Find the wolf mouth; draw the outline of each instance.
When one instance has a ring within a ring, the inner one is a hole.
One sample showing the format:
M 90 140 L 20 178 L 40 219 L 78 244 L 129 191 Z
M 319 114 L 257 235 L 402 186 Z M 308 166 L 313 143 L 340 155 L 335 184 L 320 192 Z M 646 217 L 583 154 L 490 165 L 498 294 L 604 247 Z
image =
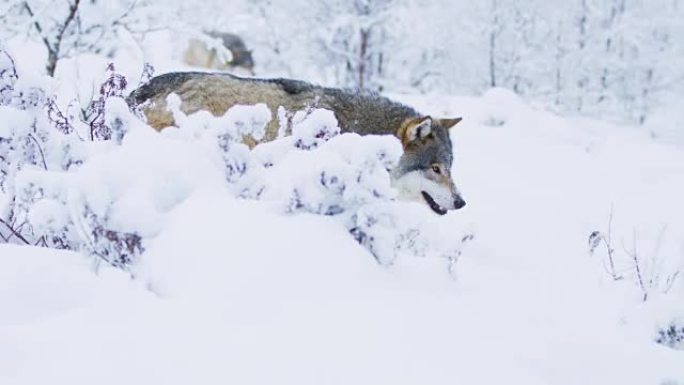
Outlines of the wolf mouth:
M 447 212 L 447 210 L 443 208 L 438 204 L 435 201 L 426 191 L 421 191 L 421 193 L 423 197 L 434 212 L 440 215 L 445 215 Z

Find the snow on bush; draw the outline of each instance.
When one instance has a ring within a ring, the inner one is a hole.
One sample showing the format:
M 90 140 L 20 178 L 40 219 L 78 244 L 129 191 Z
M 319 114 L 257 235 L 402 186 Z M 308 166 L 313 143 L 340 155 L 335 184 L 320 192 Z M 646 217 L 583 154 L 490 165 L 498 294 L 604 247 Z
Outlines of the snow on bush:
M 0 105 L 8 105 L 11 103 L 14 92 L 14 86 L 18 78 L 18 76 L 13 58 L 4 51 L 0 51 Z
M 393 136 L 362 136 L 352 133 L 341 134 L 333 112 L 323 109 L 296 111 L 289 119 L 281 120 L 280 132 L 291 132 L 291 135 L 257 146 L 251 151 L 242 142 L 242 136 L 250 135 L 257 140 L 263 137 L 265 125 L 272 118 L 266 105 L 235 106 L 220 118 L 201 111 L 186 117 L 180 110 L 178 96 L 170 95 L 168 102 L 179 128 L 165 130 L 164 136 L 194 138 L 221 159 L 230 190 L 238 197 L 269 202 L 284 213 L 309 213 L 339 217 L 353 236 L 372 253 L 380 263 L 389 264 L 402 252 L 423 255 L 438 255 L 453 261 L 460 255 L 461 237 L 446 245 L 439 243 L 438 231 L 422 231 L 424 224 L 435 218 L 423 205 L 396 202 L 397 192 L 391 185 L 390 171 L 397 163 L 402 153 L 401 143 Z
M 456 233 L 451 229 L 446 227 L 425 211 L 422 203 L 379 202 L 362 206 L 351 217 L 348 224 L 351 233 L 359 243 L 366 247 L 381 264 L 390 264 L 401 254 L 406 253 L 420 257 L 435 256 L 443 258 L 448 262 L 449 273 L 454 274 L 453 268 L 461 254 L 463 245 L 474 239 L 474 235 L 466 232 Z
M 656 342 L 665 346 L 675 349 L 684 350 L 684 323 L 679 323 L 673 322 L 668 325 L 662 329 L 658 330 L 658 334 L 656 338 Z
M 0 149 L 3 155 L 0 159 L 0 191 L 4 196 L 0 210 L 0 220 L 4 227 L 0 228 L 0 235 L 5 241 L 36 244 L 51 247 L 87 251 L 117 266 L 124 266 L 142 251 L 141 238 L 135 233 L 113 231 L 107 227 L 107 218 L 101 215 L 78 194 L 79 190 L 73 171 L 78 169 L 93 155 L 112 148 L 116 144 L 111 139 L 123 139 L 123 130 L 129 129 L 133 121 L 138 122 L 129 111 L 123 99 L 125 80 L 110 67 L 97 99 L 91 102 L 85 111 L 78 111 L 74 102 L 62 113 L 49 91 L 51 82 L 41 77 L 19 76 L 11 58 L 3 52 L 6 57 L 1 72 L 2 106 L 0 106 Z
M 249 153 L 249 148 L 243 141 L 243 137 L 250 136 L 257 141 L 262 139 L 265 134 L 265 126 L 271 118 L 270 110 L 263 104 L 252 106 L 236 106 L 230 109 L 222 117 L 215 117 L 206 111 L 200 111 L 190 116 L 185 115 L 180 109 L 181 101 L 177 95 L 172 94 L 168 98 L 167 103 L 173 115 L 179 130 L 169 129 L 163 133 L 183 137 L 187 140 L 200 140 L 209 150 L 222 159 L 225 178 L 230 183 L 235 182 L 244 176 L 251 164 Z
M 78 250 L 133 273 L 136 260 L 144 253 L 147 243 L 160 233 L 167 215 L 197 189 L 206 186 L 225 190 L 239 199 L 254 199 L 264 201 L 285 215 L 299 213 L 335 216 L 362 245 L 382 264 L 391 264 L 399 254 L 438 255 L 453 263 L 459 255 L 462 241 L 468 239 L 440 233 L 434 215 L 422 204 L 396 202 L 397 191 L 391 186 L 390 171 L 397 163 L 403 151 L 399 142 L 394 136 L 361 136 L 351 133 L 342 134 L 333 113 L 327 110 L 279 111 L 280 133 L 292 133 L 251 149 L 244 143 L 245 136 L 257 141 L 263 140 L 272 113 L 266 105 L 236 106 L 217 118 L 204 110 L 187 116 L 180 109 L 180 99 L 175 95 L 169 95 L 168 104 L 177 126 L 158 133 L 143 123 L 138 112 L 130 110 L 124 99 L 125 79 L 110 65 L 98 94 L 84 111 L 77 111 L 74 102 L 62 111 L 41 87 L 20 87 L 23 80 L 10 69 L 2 73 L 4 106 L 0 107 L 0 146 L 4 146 L 0 184 L 5 202 L 0 217 L 4 221 L 3 237 L 8 241 L 39 244 L 50 247 Z

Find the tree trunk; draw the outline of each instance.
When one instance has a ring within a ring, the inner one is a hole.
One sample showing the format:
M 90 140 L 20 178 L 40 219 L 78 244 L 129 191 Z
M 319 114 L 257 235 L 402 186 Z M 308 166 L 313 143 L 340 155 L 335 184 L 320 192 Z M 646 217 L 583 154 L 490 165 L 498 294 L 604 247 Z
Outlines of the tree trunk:
M 365 80 L 367 76 L 367 56 L 370 31 L 369 29 L 360 29 L 360 40 L 359 59 L 357 77 L 357 84 L 358 88 L 365 88 Z
M 48 54 L 48 57 L 46 67 L 46 71 L 48 76 L 53 77 L 55 73 L 58 59 L 58 54 L 55 50 L 50 50 Z
M 492 0 L 492 11 L 493 17 L 492 24 L 490 29 L 489 42 L 489 69 L 490 87 L 497 87 L 496 72 L 496 40 L 497 28 L 499 27 L 498 10 L 498 4 L 497 0 Z

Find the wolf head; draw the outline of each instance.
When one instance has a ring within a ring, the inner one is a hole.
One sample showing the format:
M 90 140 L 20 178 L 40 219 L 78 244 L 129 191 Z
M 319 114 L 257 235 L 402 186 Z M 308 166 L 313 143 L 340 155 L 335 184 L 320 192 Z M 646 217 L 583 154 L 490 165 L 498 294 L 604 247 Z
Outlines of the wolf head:
M 453 158 L 452 144 L 449 135 L 449 129 L 461 121 L 461 118 L 449 119 L 433 119 L 428 116 L 408 119 L 401 126 L 397 135 L 402 141 L 404 152 L 392 174 L 393 184 L 398 188 L 401 198 L 425 201 L 436 214 L 444 215 L 449 210 L 456 210 L 465 206 L 465 202 L 456 187 L 451 175 L 451 170 Z

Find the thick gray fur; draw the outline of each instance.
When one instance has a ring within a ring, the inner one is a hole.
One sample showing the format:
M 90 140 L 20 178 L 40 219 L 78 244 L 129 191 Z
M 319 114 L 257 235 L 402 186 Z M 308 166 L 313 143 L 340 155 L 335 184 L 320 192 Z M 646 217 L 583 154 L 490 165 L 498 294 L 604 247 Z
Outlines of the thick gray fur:
M 263 103 L 267 104 L 276 117 L 277 106 L 282 106 L 291 112 L 311 107 L 325 108 L 333 111 L 343 131 L 357 132 L 361 134 L 395 134 L 407 119 L 421 117 L 419 113 L 412 108 L 393 101 L 374 92 L 362 90 L 341 89 L 321 87 L 303 81 L 279 78 L 273 79 L 263 79 L 241 78 L 227 73 L 177 72 L 158 76 L 132 93 L 131 97 L 137 105 L 150 101 L 164 108 L 166 96 L 175 92 L 182 98 L 184 112 L 191 113 L 201 109 L 206 109 L 217 115 L 221 115 L 233 105 Z M 152 119 L 152 125 L 156 128 L 162 128 Z

